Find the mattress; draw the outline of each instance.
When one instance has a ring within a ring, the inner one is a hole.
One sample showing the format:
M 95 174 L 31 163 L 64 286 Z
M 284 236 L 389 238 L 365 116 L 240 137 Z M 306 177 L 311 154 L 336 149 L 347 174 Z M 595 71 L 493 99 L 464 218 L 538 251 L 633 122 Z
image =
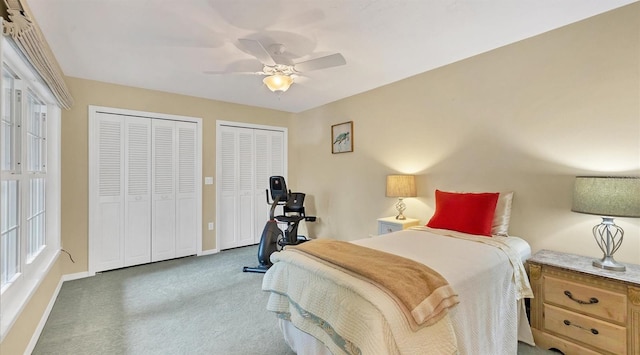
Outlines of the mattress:
M 508 237 L 493 237 L 495 238 L 499 238 L 507 244 L 519 255 L 522 262 L 525 263 L 527 259 L 531 258 L 531 248 L 529 244 L 523 239 L 519 237 L 515 236 L 510 236 Z
M 524 304 L 521 291 L 514 281 L 515 269 L 511 268 L 510 263 L 518 263 L 522 271 L 522 262 L 530 256 L 531 250 L 528 244 L 520 237 L 497 237 L 491 238 L 470 236 L 458 233 L 454 236 L 449 236 L 447 231 L 420 228 L 392 233 L 377 237 L 358 240 L 352 242 L 360 245 L 393 253 L 427 264 L 444 276 L 459 294 L 461 303 L 449 312 L 460 354 L 486 353 L 499 354 L 516 354 L 518 339 L 533 345 L 533 340 L 524 309 Z M 288 321 L 281 319 L 280 324 L 286 342 L 299 354 L 327 354 L 331 353 L 324 345 L 308 334 L 299 330 Z M 489 241 L 503 246 L 499 248 L 483 243 Z

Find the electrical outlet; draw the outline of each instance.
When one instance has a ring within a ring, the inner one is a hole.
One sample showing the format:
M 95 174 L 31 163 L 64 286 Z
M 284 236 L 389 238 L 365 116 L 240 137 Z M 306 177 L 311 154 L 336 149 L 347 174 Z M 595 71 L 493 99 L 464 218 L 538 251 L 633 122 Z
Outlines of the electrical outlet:
M 213 222 L 209 222 L 208 225 L 208 230 L 213 230 L 214 228 L 214 224 Z

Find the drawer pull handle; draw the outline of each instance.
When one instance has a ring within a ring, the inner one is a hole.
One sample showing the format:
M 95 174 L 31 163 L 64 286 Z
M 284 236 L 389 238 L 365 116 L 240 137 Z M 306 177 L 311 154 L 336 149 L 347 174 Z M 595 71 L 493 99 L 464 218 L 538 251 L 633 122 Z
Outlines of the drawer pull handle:
M 591 329 L 585 328 L 579 325 L 573 324 L 568 320 L 564 320 L 563 323 L 568 326 L 573 326 L 581 329 L 586 330 L 590 332 L 595 335 L 598 335 L 599 333 L 598 329 L 592 328 Z
M 590 301 L 585 301 L 574 298 L 571 292 L 567 290 L 565 290 L 564 293 L 568 298 L 580 304 L 595 304 L 599 302 L 598 298 L 592 297 L 588 300 Z

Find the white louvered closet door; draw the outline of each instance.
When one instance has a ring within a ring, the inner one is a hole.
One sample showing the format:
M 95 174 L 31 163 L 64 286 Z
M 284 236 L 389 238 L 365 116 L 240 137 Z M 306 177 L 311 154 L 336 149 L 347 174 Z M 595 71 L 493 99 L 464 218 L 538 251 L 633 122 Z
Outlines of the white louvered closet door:
M 147 118 L 127 117 L 125 121 L 125 164 L 124 168 L 125 185 L 124 256 L 124 266 L 129 266 L 151 262 L 151 188 L 150 184 L 151 174 L 151 120 Z
M 175 256 L 176 225 L 175 220 L 176 211 L 175 172 L 176 163 L 175 154 L 175 125 L 174 121 L 152 120 L 152 152 L 151 156 L 152 166 L 152 237 L 151 241 L 152 261 L 157 261 L 169 259 Z
M 221 127 L 220 138 L 220 156 L 222 173 L 218 182 L 220 186 L 219 232 L 220 249 L 227 249 L 254 244 L 255 229 L 254 224 L 255 209 L 254 186 L 254 173 L 255 169 L 254 150 L 254 134 L 252 129 L 246 129 L 235 127 Z
M 237 171 L 238 161 L 236 157 L 238 149 L 238 136 L 235 127 L 222 126 L 218 128 L 218 159 L 218 204 L 217 208 L 218 220 L 218 228 L 217 233 L 218 237 L 219 249 L 223 250 L 236 247 L 236 231 L 238 206 L 237 191 Z
M 173 118 L 150 116 L 140 112 L 90 107 L 89 178 L 90 213 L 89 220 L 89 272 L 96 272 L 197 254 L 200 249 L 201 231 L 201 141 L 200 122 L 196 119 L 180 120 L 180 115 Z
M 92 211 L 92 239 L 91 246 L 94 258 L 93 262 L 98 271 L 122 267 L 124 262 L 124 247 L 123 243 L 124 227 L 124 174 L 124 144 L 123 140 L 124 126 L 123 119 L 119 116 L 99 113 L 96 118 L 96 134 L 97 152 L 94 156 L 97 182 L 97 188 L 93 189 L 95 205 Z
M 258 233 L 254 233 L 254 239 L 253 243 L 259 243 L 262 231 L 269 218 L 270 205 L 267 203 L 265 191 L 269 189 L 269 180 L 270 176 L 284 176 L 284 133 L 280 131 L 260 130 L 254 130 L 255 142 L 255 180 L 254 185 L 255 207 L 254 230 Z M 276 215 L 282 212 L 281 208 L 276 209 Z
M 256 232 L 254 226 L 255 207 L 254 188 L 254 173 L 255 169 L 254 144 L 254 130 L 248 129 L 238 129 L 238 137 L 239 141 L 238 148 L 238 190 L 239 204 L 237 234 L 236 240 L 238 246 L 244 246 L 254 244 L 254 239 Z
M 258 243 L 265 224 L 268 219 L 269 207 L 266 201 L 265 191 L 269 186 L 269 177 L 273 175 L 285 175 L 284 132 L 280 131 L 238 127 L 219 125 L 218 130 L 218 204 L 217 208 L 218 220 L 218 228 L 217 232 L 219 245 L 221 250 Z
M 176 134 L 177 142 L 176 146 L 177 150 L 176 206 L 176 246 L 175 257 L 180 257 L 195 254 L 197 250 L 197 228 L 201 228 L 197 222 L 197 171 L 197 124 L 190 122 L 176 122 Z

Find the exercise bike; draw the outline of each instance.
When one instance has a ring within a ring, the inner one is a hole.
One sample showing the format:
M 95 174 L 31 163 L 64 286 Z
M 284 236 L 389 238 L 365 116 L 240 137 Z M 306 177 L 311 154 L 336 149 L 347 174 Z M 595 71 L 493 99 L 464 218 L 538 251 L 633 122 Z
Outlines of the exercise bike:
M 275 252 L 282 250 L 286 245 L 296 245 L 309 240 L 307 237 L 298 235 L 298 227 L 301 220 L 312 222 L 316 220 L 316 216 L 306 216 L 304 205 L 305 194 L 300 192 L 292 192 L 287 189 L 286 183 L 284 177 L 280 176 L 271 176 L 269 180 L 269 190 L 265 190 L 266 194 L 267 203 L 271 205 L 269 219 L 264 227 L 258 249 L 258 257 L 259 265 L 255 267 L 243 267 L 243 272 L 248 272 L 265 273 L 271 266 L 270 256 Z M 274 216 L 277 206 L 283 206 L 283 215 Z M 287 226 L 284 233 L 277 224 L 286 224 Z M 272 201 L 268 198 L 270 194 Z

